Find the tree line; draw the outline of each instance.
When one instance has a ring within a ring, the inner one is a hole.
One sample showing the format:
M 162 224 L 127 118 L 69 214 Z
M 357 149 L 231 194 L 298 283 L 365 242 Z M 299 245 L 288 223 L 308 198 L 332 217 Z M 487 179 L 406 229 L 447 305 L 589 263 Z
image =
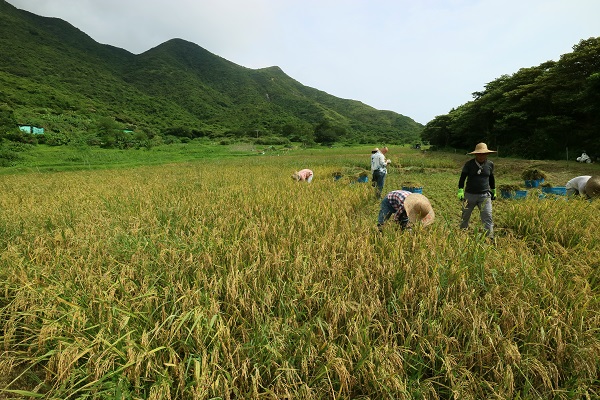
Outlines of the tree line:
M 564 159 L 569 152 L 573 155 L 585 151 L 594 156 L 600 156 L 600 142 L 598 138 L 600 131 L 600 37 L 580 41 L 573 48 L 573 52 L 562 55 L 558 61 L 547 61 L 535 67 L 523 68 L 511 75 L 504 75 L 485 85 L 484 91 L 473 93 L 473 100 L 451 110 L 448 114 L 437 116 L 425 126 L 421 137 L 436 147 L 469 148 L 475 143 L 483 141 L 493 148 L 501 149 L 502 155 L 542 159 Z

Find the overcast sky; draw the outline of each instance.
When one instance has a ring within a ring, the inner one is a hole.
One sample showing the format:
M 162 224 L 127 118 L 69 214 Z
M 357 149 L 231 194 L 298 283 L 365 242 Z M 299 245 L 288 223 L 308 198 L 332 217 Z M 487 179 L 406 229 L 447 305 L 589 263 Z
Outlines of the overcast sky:
M 288 75 L 302 84 L 322 90 L 337 97 L 358 100 L 378 109 L 395 111 L 423 124 L 471 100 L 473 92 L 481 91 L 485 84 L 505 74 L 513 74 L 521 68 L 535 66 L 549 60 L 557 60 L 582 39 L 600 36 L 600 0 L 7 0 L 10 4 L 42 16 L 57 17 L 67 21 L 101 43 L 108 44 L 139 54 L 173 38 L 188 40 L 223 58 L 242 66 L 255 69 L 277 65 Z

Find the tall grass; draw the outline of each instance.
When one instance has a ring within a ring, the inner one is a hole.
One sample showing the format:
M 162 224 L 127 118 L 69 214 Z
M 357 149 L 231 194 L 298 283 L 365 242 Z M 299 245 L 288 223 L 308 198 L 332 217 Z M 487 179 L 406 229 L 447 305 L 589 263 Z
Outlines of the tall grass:
M 390 172 L 385 189 L 395 189 L 404 179 L 420 179 L 436 210 L 437 221 L 430 229 L 403 233 L 389 224 L 381 234 L 374 228 L 379 205 L 369 184 L 334 182 L 330 175 L 342 165 L 368 165 L 368 152 L 336 151 L 218 160 L 120 170 L 0 176 L 0 224 L 1 331 L 0 388 L 6 397 L 171 399 L 180 398 L 371 398 L 426 399 L 597 398 L 600 394 L 600 320 L 597 227 L 599 222 L 598 203 L 575 200 L 498 201 L 494 203 L 498 238 L 495 246 L 471 231 L 458 231 L 460 206 L 454 197 L 460 160 L 441 154 L 406 153 L 403 164 Z M 315 179 L 311 185 L 292 182 L 290 173 L 304 166 L 314 166 Z M 474 212 L 473 229 L 479 223 Z

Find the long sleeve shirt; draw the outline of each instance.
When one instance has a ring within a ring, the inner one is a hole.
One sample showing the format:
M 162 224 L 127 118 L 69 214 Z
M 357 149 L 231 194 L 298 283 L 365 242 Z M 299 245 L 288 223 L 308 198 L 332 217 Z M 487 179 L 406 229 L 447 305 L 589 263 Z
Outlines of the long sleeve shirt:
M 387 173 L 387 168 L 386 168 L 389 162 L 381 151 L 378 151 L 372 155 L 371 158 L 371 170 L 372 172 L 378 170 L 383 173 Z
M 398 219 L 401 214 L 405 211 L 404 206 L 404 202 L 407 196 L 413 193 L 409 191 L 401 190 L 396 190 L 388 193 L 386 196 L 392 208 L 396 211 L 395 218 Z
M 576 190 L 578 193 L 583 194 L 585 190 L 585 187 L 588 181 L 591 177 L 592 176 L 579 176 L 570 180 L 566 183 L 565 187 L 567 190 L 572 189 Z

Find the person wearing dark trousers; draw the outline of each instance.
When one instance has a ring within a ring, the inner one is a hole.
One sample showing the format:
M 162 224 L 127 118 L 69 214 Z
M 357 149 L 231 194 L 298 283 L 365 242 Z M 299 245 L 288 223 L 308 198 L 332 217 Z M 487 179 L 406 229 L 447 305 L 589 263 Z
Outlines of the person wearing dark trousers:
M 387 176 L 387 166 L 392 162 L 384 157 L 389 148 L 385 147 L 381 149 L 376 148 L 372 151 L 371 160 L 371 166 L 373 185 L 376 190 L 376 197 L 381 199 L 381 195 L 383 190 L 386 174 Z
M 384 223 L 394 215 L 394 221 L 398 223 L 402 230 L 409 229 L 419 220 L 424 228 L 434 222 L 435 216 L 432 206 L 426 196 L 408 191 L 402 190 L 395 190 L 390 192 L 382 199 L 379 213 L 377 227 L 382 232 Z
M 497 152 L 488 149 L 486 143 L 478 143 L 473 152 L 467 153 L 476 156 L 465 163 L 462 169 L 458 184 L 458 198 L 462 203 L 462 218 L 460 228 L 464 230 L 468 228 L 471 215 L 475 207 L 479 208 L 481 218 L 486 234 L 490 239 L 494 239 L 494 229 L 492 211 L 492 202 L 496 197 L 494 170 L 494 163 L 488 159 L 488 154 Z

